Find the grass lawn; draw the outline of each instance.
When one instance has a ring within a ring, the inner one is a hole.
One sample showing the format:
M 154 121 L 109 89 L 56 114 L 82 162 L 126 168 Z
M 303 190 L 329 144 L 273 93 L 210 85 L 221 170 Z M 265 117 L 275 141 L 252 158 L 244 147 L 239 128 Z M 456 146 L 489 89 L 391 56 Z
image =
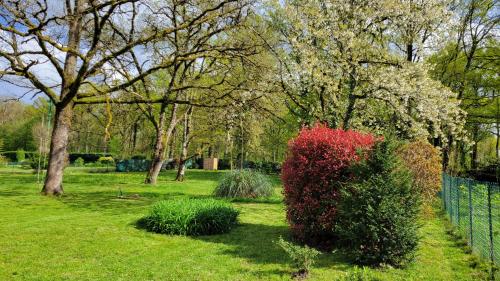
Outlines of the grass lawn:
M 158 186 L 153 187 L 142 184 L 144 173 L 91 173 L 82 169 L 71 168 L 66 171 L 64 187 L 66 194 L 58 199 L 39 196 L 40 186 L 36 184 L 36 175 L 22 169 L 0 169 L 0 280 L 289 280 L 290 272 L 287 256 L 272 242 L 288 233 L 279 182 L 276 178 L 276 196 L 268 200 L 233 202 L 241 212 L 240 225 L 228 234 L 202 237 L 186 237 L 155 234 L 136 227 L 136 221 L 144 215 L 155 201 L 170 198 L 210 196 L 221 172 L 187 171 L 187 181 L 180 183 L 172 181 L 174 175 L 171 171 L 161 175 Z M 382 280 L 477 280 L 482 273 L 469 267 L 469 257 L 445 233 L 444 222 L 435 217 L 423 223 L 421 231 L 422 237 L 416 260 L 405 269 L 369 269 Z M 310 280 L 335 280 L 354 269 L 339 253 L 322 254 L 312 272 Z M 118 198 L 120 190 L 126 195 L 138 194 L 139 198 L 122 199 Z

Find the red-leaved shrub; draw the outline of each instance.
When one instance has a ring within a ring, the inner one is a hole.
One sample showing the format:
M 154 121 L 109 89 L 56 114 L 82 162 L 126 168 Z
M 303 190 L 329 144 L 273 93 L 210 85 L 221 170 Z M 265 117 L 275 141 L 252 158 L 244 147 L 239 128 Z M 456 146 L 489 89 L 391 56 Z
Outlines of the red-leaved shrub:
M 339 198 L 338 181 L 344 180 L 349 177 L 347 169 L 351 164 L 359 160 L 373 145 L 376 139 L 371 135 L 343 129 L 332 129 L 318 123 L 314 128 L 304 128 L 296 138 L 290 141 L 288 155 L 282 167 L 282 178 L 284 186 L 285 203 L 287 210 L 287 217 L 292 233 L 296 239 L 309 245 L 327 249 L 331 247 L 334 240 L 334 228 L 336 221 L 337 202 Z

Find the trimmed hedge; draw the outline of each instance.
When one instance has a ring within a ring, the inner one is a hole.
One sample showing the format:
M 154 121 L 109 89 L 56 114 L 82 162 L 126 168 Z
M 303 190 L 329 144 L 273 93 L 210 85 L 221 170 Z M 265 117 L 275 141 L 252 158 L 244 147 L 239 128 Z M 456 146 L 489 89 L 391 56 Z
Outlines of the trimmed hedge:
M 175 235 L 189 235 L 193 236 L 218 234 L 228 232 L 237 225 L 237 220 L 239 213 L 230 203 L 214 199 L 179 199 L 175 200 L 168 200 L 160 201 L 154 204 L 149 214 L 140 221 L 148 230 L 159 233 Z
M 274 191 L 272 184 L 266 176 L 258 172 L 250 170 L 234 170 L 226 173 L 222 178 L 214 191 L 214 195 L 218 197 L 235 198 L 247 198 L 268 197 L 272 195 Z
M 69 153 L 69 159 L 70 163 L 74 163 L 76 159 L 81 158 L 83 159 L 85 163 L 91 163 L 96 162 L 98 161 L 100 157 L 112 157 L 112 154 L 106 153 Z
M 9 162 L 16 162 L 17 160 L 17 151 L 4 151 L 6 152 L 2 152 L 1 155 L 7 158 Z M 26 160 L 27 159 L 32 159 L 37 153 L 38 152 L 28 151 L 24 151 Z
M 112 155 L 113 154 L 105 153 L 69 153 L 69 159 L 70 163 L 74 163 L 76 159 L 81 158 L 83 159 L 85 163 L 97 162 L 100 157 L 111 157 Z M 12 161 L 16 161 L 16 155 L 17 151 L 5 151 L 7 152 L 3 152 L 0 154 Z M 26 159 L 30 159 L 37 158 L 36 155 L 39 153 L 36 151 L 25 151 L 25 155 Z

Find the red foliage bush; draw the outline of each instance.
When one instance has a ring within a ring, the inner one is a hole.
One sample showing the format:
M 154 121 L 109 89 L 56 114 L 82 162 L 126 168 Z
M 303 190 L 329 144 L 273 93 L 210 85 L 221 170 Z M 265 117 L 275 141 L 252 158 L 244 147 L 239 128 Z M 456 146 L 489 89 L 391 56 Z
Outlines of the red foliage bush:
M 318 123 L 314 128 L 304 128 L 297 137 L 289 142 L 288 156 L 282 167 L 282 178 L 284 186 L 285 203 L 287 210 L 287 219 L 291 227 L 292 233 L 296 239 L 309 245 L 327 249 L 331 247 L 334 240 L 334 230 L 339 193 L 338 182 L 349 176 L 347 169 L 352 163 L 360 160 L 373 145 L 376 139 L 371 135 L 348 130 L 332 129 Z

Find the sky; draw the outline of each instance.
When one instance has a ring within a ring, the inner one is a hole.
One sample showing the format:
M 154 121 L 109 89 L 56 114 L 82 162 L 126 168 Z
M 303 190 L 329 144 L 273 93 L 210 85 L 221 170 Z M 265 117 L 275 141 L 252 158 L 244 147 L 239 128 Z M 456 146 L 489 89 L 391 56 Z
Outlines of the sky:
M 24 95 L 28 89 L 20 87 L 8 82 L 0 80 L 0 100 L 7 98 L 17 98 L 22 97 L 21 100 L 27 103 L 33 103 L 35 99 L 44 94 L 39 94 L 35 98 L 33 94 Z M 36 74 L 42 81 L 52 85 L 57 84 L 60 79 L 54 68 L 44 59 L 42 61 L 41 57 L 32 56 L 28 59 L 40 60 L 40 63 L 32 68 L 34 74 Z M 61 5 L 62 0 L 48 0 L 48 15 L 49 17 L 56 14 L 64 12 L 64 5 Z M 39 48 L 34 40 L 22 43 L 19 49 L 34 49 Z M 0 24 L 5 24 L 6 22 L 5 18 L 0 17 Z M 21 80 L 17 78 L 12 78 L 11 80 L 19 84 Z M 0 49 L 7 48 L 4 43 L 0 42 Z M 0 59 L 0 69 L 4 66 L 5 62 Z M 61 52 L 60 54 L 56 54 L 59 59 L 62 59 L 63 54 Z M 1 31 L 0 36 L 6 36 L 5 35 Z

